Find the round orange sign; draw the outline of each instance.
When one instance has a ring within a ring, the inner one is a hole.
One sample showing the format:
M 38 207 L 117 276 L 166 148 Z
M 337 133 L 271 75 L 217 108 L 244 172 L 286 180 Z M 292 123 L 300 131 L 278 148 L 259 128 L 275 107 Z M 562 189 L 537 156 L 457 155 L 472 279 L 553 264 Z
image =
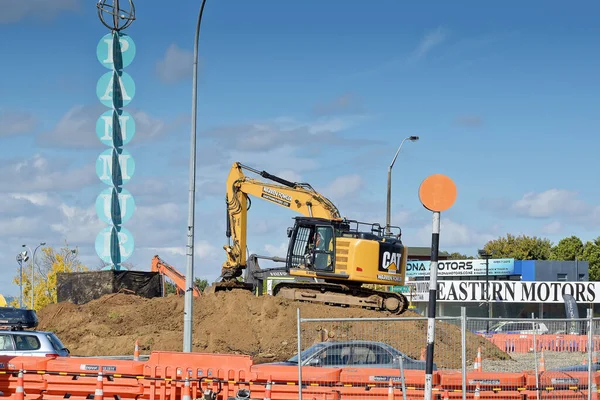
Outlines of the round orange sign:
M 433 212 L 440 212 L 445 211 L 452 207 L 457 197 L 457 189 L 455 184 L 452 179 L 442 174 L 434 174 L 426 178 L 421 184 L 419 190 L 419 198 L 424 207 Z

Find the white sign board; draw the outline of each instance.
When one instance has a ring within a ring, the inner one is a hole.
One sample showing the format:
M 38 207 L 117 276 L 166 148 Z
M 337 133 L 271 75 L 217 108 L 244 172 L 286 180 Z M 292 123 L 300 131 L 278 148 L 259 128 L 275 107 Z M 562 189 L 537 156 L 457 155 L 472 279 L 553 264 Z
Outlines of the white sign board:
M 492 302 L 523 303 L 564 303 L 563 295 L 572 295 L 577 303 L 600 303 L 600 282 L 554 282 L 508 281 L 489 281 L 489 289 L 486 291 L 486 281 L 479 281 L 455 280 L 449 281 L 438 281 L 437 302 L 487 302 L 486 292 L 488 293 Z M 429 281 L 408 282 L 408 286 L 415 286 L 416 292 L 411 301 L 418 302 L 429 302 Z
M 473 259 L 471 260 L 442 260 L 438 261 L 438 276 L 486 276 L 486 261 L 482 259 Z M 513 275 L 515 270 L 515 260 L 511 258 L 506 258 L 502 259 L 490 259 L 487 268 L 487 275 L 494 276 L 504 276 Z M 406 268 L 406 277 L 409 278 L 430 276 L 430 261 L 408 261 Z

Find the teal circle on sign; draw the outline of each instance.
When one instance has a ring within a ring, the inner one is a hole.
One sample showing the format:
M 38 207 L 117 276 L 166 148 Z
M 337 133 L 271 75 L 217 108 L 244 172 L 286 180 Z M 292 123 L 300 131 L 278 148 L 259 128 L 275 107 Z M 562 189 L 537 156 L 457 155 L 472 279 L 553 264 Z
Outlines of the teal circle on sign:
M 125 72 L 120 72 L 116 73 L 113 71 L 109 71 L 100 77 L 97 83 L 97 97 L 102 103 L 104 105 L 111 108 L 119 108 L 119 106 L 126 106 L 132 101 L 135 95 L 135 89 L 136 91 L 135 83 L 129 74 Z M 113 102 L 114 95 L 113 90 L 113 78 L 114 74 L 121 83 L 119 84 L 121 96 L 116 98 L 117 101 Z
M 130 258 L 134 250 L 134 241 L 133 236 L 130 231 L 125 228 L 116 228 L 112 226 L 108 226 L 101 230 L 98 234 L 95 241 L 95 247 L 97 255 L 106 263 L 111 264 L 119 264 Z M 116 251 L 117 245 L 118 247 L 118 251 Z M 116 249 L 113 251 L 110 249 Z
M 97 121 L 96 126 L 96 132 L 99 139 L 105 145 L 112 147 L 117 147 L 128 144 L 135 134 L 136 126 L 134 118 L 128 112 L 121 110 L 109 110 L 102 114 Z M 115 127 L 120 129 L 120 136 L 117 141 L 113 141 L 113 135 L 115 131 Z M 119 125 L 116 127 L 113 123 L 113 114 L 118 116 Z
M 99 179 L 104 183 L 108 185 L 115 186 L 128 183 L 134 175 L 135 169 L 135 163 L 133 157 L 127 150 L 121 149 L 118 150 L 113 148 L 103 151 L 98 157 L 96 163 L 96 172 Z M 113 165 L 119 167 L 114 170 Z M 116 157 L 118 160 L 118 165 L 115 161 Z
M 114 69 L 113 40 L 113 33 L 109 33 L 102 37 L 97 46 L 97 59 L 103 66 L 109 69 Z M 128 35 L 124 33 L 119 33 L 120 53 L 122 68 L 129 66 L 134 60 L 136 53 L 136 46 L 132 38 Z
M 98 217 L 105 223 L 113 225 L 120 225 L 128 221 L 133 215 L 135 208 L 135 202 L 133 197 L 128 190 L 121 188 L 106 188 L 100 192 L 96 200 L 95 207 Z M 117 198 L 113 200 L 113 194 Z

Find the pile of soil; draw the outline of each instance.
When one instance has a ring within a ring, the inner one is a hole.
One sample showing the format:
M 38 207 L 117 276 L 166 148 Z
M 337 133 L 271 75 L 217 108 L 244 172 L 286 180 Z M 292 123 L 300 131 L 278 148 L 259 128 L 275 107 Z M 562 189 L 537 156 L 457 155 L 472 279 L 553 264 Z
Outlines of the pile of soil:
M 244 354 L 252 356 L 255 363 L 286 360 L 297 353 L 297 307 L 303 318 L 371 318 L 392 317 L 392 314 L 357 308 L 346 308 L 292 301 L 271 296 L 256 297 L 248 291 L 236 290 L 203 295 L 194 299 L 194 320 L 193 351 L 215 353 Z M 163 298 L 148 299 L 128 294 L 112 294 L 80 306 L 69 303 L 50 304 L 38 313 L 40 321 L 38 329 L 54 331 L 75 356 L 133 355 L 135 340 L 139 340 L 141 354 L 148 354 L 152 351 L 182 351 L 184 298 L 174 295 Z M 302 348 L 305 349 L 320 340 L 341 340 L 360 339 L 386 342 L 413 358 L 419 359 L 426 344 L 427 321 L 409 320 L 418 315 L 407 310 L 401 317 L 409 319 L 398 322 L 306 322 L 302 324 Z M 460 368 L 461 341 L 460 326 L 438 320 L 436 327 L 435 361 L 440 368 Z M 480 346 L 485 359 L 502 360 L 511 358 L 484 338 L 467 333 L 467 358 L 471 365 Z

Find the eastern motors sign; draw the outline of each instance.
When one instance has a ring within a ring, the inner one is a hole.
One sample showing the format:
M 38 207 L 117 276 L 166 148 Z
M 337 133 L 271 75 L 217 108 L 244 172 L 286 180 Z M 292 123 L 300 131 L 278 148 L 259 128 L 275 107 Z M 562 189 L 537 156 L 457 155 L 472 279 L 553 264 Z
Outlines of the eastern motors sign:
M 522 303 L 565 303 L 564 296 L 571 295 L 577 303 L 600 303 L 600 282 L 555 282 L 509 281 L 490 281 L 488 291 L 491 302 Z M 457 281 L 438 281 L 437 302 L 486 302 L 486 281 Z M 429 302 L 429 281 L 420 281 L 408 284 L 415 287 L 415 294 L 411 301 Z
M 477 259 L 472 260 L 448 260 L 438 261 L 438 276 L 486 276 L 486 265 L 485 260 Z M 498 276 L 514 275 L 514 259 L 489 259 L 489 275 Z M 430 276 L 430 261 L 408 261 L 406 268 L 406 277 L 410 278 L 417 277 Z

